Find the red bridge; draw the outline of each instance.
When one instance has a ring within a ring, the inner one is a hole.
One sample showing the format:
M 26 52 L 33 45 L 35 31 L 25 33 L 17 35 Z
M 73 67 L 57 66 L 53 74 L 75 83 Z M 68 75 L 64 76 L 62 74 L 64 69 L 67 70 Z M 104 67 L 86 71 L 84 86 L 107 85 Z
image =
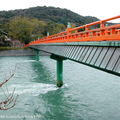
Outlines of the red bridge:
M 67 29 L 66 30 L 66 31 L 58 33 L 59 34 L 55 34 L 50 36 L 48 35 L 47 37 L 40 39 L 37 40 L 28 44 L 27 46 L 30 45 L 36 44 L 51 43 L 55 43 L 72 42 L 76 42 L 91 41 L 89 42 L 98 41 L 113 41 L 120 40 L 120 24 L 110 25 L 112 26 L 106 26 L 109 25 L 105 22 L 119 18 L 120 18 L 120 16 L 116 16 L 116 17 L 111 18 L 95 22 L 85 25 L 75 28 L 71 29 L 69 25 Z M 99 28 L 91 29 L 89 28 L 93 28 L 93 25 L 95 28 L 95 25 L 99 26 Z
M 44 51 L 50 53 L 51 53 L 51 58 L 56 60 L 57 62 L 57 84 L 59 87 L 63 84 L 62 80 L 63 64 L 63 60 L 68 59 L 75 61 L 88 66 L 93 67 L 100 70 L 119 76 L 120 76 L 120 24 L 108 25 L 111 23 L 107 23 L 108 21 L 120 18 L 120 16 L 116 16 L 111 18 L 95 22 L 85 25 L 75 28 L 70 28 L 70 22 L 67 27 L 66 31 L 58 33 L 58 34 L 51 35 L 47 35 L 47 37 L 31 42 L 24 47 L 29 47 L 35 49 L 36 51 L 36 59 L 39 60 L 39 51 Z

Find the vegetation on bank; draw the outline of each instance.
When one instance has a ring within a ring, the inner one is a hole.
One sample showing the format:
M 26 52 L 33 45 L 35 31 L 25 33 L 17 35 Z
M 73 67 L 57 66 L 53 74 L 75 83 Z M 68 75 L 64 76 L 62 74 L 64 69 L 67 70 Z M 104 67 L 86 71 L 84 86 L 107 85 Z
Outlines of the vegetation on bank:
M 66 9 L 56 8 L 52 7 L 48 7 L 44 6 L 45 7 L 35 7 L 27 9 L 4 11 L 0 11 L 0 46 L 5 46 L 5 36 L 3 35 L 3 31 L 12 39 L 16 39 L 21 41 L 21 42 L 26 44 L 30 42 L 39 38 L 41 38 L 47 35 L 47 33 L 48 31 L 50 35 L 53 34 L 58 33 L 65 30 L 67 25 L 67 22 L 71 22 L 72 26 L 74 27 L 78 26 L 99 20 L 98 18 L 90 16 L 84 16 L 78 15 L 78 14 Z

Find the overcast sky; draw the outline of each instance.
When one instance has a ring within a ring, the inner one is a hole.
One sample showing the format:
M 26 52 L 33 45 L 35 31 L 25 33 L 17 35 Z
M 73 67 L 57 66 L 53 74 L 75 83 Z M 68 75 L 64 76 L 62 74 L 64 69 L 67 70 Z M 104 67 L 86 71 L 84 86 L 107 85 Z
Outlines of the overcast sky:
M 119 15 L 120 15 L 120 0 L 1 0 L 0 5 L 0 11 L 5 10 L 7 10 L 22 9 L 26 8 L 38 6 L 52 6 L 56 7 L 65 8 L 77 13 L 84 16 L 94 16 L 102 20 L 108 18 L 113 17 Z M 120 19 L 119 19 L 115 22 L 120 22 Z

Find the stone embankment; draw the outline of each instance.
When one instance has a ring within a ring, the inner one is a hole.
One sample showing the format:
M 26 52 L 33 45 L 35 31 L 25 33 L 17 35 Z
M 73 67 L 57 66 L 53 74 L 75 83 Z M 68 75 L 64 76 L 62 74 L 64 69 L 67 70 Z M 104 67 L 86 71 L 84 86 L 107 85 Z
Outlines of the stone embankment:
M 32 56 L 36 54 L 36 52 L 34 50 L 30 49 L 16 49 L 18 50 L 14 49 L 16 50 L 12 49 L 14 50 L 0 50 L 0 56 Z M 40 55 L 49 55 L 49 54 L 45 52 L 41 52 L 40 50 Z

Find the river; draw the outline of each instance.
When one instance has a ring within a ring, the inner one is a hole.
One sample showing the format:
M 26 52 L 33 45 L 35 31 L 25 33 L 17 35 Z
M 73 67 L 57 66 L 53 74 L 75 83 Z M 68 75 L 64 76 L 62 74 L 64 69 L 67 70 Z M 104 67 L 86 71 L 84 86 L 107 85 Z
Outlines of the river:
M 64 70 L 63 74 L 64 78 L 64 84 L 62 88 L 56 87 L 56 61 L 49 58 L 49 56 L 40 56 L 40 61 L 35 61 L 35 56 L 25 56 L 21 57 L 0 57 L 0 80 L 1 82 L 10 76 L 10 71 L 14 70 L 16 65 L 15 75 L 9 81 L 7 84 L 10 93 L 14 88 L 16 88 L 14 96 L 19 95 L 17 101 L 16 106 L 11 109 L 4 111 L 0 111 L 0 120 L 120 120 L 120 77 L 115 76 L 80 64 L 69 60 L 64 60 Z M 0 101 L 5 97 L 0 87 Z M 5 86 L 2 87 L 6 90 Z

